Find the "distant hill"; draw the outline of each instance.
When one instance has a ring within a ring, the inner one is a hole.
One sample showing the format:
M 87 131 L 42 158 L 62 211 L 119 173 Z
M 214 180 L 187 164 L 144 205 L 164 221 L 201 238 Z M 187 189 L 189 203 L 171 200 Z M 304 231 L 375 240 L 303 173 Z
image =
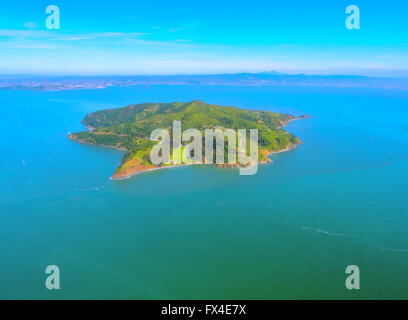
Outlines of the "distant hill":
M 257 111 L 241 109 L 234 107 L 225 107 L 206 103 L 197 100 L 186 103 L 182 102 L 168 103 L 147 103 L 132 105 L 122 108 L 98 111 L 87 115 L 82 122 L 91 130 L 72 134 L 68 138 L 81 142 L 116 148 L 126 151 L 121 165 L 116 171 L 113 178 L 124 178 L 140 171 L 156 168 L 150 161 L 150 149 L 157 143 L 149 140 L 151 132 L 155 129 L 162 128 L 172 132 L 173 120 L 181 120 L 182 130 L 193 128 L 203 131 L 205 129 L 258 129 L 259 139 L 259 161 L 268 161 L 267 155 L 276 152 L 293 148 L 299 144 L 301 140 L 280 128 L 289 122 L 297 118 L 292 115 L 265 111 Z

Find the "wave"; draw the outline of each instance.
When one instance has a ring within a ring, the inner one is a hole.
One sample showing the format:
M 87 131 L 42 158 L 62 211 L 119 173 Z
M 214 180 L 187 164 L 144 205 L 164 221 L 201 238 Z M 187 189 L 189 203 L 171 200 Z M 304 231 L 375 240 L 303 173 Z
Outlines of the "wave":
M 320 233 L 321 233 L 332 236 L 352 237 L 354 236 L 350 235 L 342 233 L 336 233 L 327 231 L 322 229 L 318 229 L 312 228 L 306 226 L 302 226 L 302 229 L 310 231 L 314 231 Z
M 373 244 L 371 244 L 375 247 L 382 250 L 386 251 L 401 252 L 408 252 L 408 249 L 402 249 L 388 248 L 380 246 Z
M 79 192 L 85 192 L 94 191 L 98 191 L 104 188 L 105 187 L 91 187 L 89 188 L 75 188 L 72 190 Z
M 376 248 L 383 250 L 383 251 L 400 252 L 408 253 L 408 249 L 401 249 L 389 248 L 378 245 L 377 244 L 362 240 L 355 236 L 343 233 L 337 233 L 331 232 L 321 229 L 309 227 L 305 226 L 300 227 L 304 230 L 313 231 L 319 233 L 320 233 L 331 236 L 335 236 L 353 238 L 361 241 Z

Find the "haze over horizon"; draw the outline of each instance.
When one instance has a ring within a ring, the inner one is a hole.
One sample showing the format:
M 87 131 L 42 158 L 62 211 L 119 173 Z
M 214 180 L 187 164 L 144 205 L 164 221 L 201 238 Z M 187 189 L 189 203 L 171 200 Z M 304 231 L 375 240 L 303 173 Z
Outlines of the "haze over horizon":
M 337 1 L 333 3 L 317 0 L 306 3 L 298 0 L 275 2 L 254 0 L 249 6 L 243 2 L 230 1 L 218 2 L 211 0 L 203 4 L 180 1 L 173 3 L 160 1 L 154 7 L 146 3 L 124 0 L 117 0 L 115 4 L 60 0 L 52 3 L 60 8 L 60 30 L 48 30 L 45 25 L 47 15 L 44 9 L 51 4 L 48 0 L 32 1 L 24 0 L 17 3 L 4 3 L 0 15 L 0 74 L 67 75 L 87 76 L 132 75 L 173 75 L 230 74 L 246 72 L 258 73 L 270 70 L 290 74 L 327 75 L 357 75 L 383 77 L 408 77 L 408 28 L 405 20 L 408 4 L 393 0 L 377 6 L 374 1 Z M 350 3 L 360 8 L 361 30 L 348 30 L 345 26 L 346 15 L 345 10 Z
M 289 77 L 323 77 L 332 78 L 341 77 L 360 78 L 395 79 L 395 80 L 399 79 L 404 80 L 408 79 L 408 74 L 384 75 L 371 75 L 357 74 L 349 73 L 351 74 L 332 73 L 334 74 L 326 73 L 290 73 L 274 71 L 261 71 L 259 72 L 237 72 L 193 73 L 171 73 L 167 74 L 163 73 L 153 74 L 144 73 L 138 74 L 83 74 L 77 73 L 67 74 L 69 73 L 42 74 L 28 73 L 0 74 L 0 79 L 15 78 L 28 78 L 39 79 L 43 78 L 48 79 L 62 79 L 77 78 L 81 79 L 94 78 L 121 78 L 144 77 L 163 77 L 167 78 L 174 77 L 200 77 L 233 76 L 259 76 L 266 75 L 264 76 Z

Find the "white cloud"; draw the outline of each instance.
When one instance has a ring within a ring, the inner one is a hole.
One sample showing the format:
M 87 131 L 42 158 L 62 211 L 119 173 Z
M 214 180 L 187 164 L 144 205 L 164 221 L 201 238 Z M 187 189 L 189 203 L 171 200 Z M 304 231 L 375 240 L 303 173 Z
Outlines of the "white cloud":
M 81 40 L 99 38 L 110 38 L 133 37 L 138 37 L 148 35 L 148 33 L 136 32 L 125 33 L 115 32 L 76 33 L 62 32 L 39 30 L 20 30 L 4 29 L 0 29 L 0 37 L 21 37 L 33 39 L 40 38 L 48 38 L 51 40 L 66 40 L 70 41 L 75 40 Z
M 37 27 L 37 24 L 34 22 L 27 22 L 23 25 L 27 28 L 32 29 Z

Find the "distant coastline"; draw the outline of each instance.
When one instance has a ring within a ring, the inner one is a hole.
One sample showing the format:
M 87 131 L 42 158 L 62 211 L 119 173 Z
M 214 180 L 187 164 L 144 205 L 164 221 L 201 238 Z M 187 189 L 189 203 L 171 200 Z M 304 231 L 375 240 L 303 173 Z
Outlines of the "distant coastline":
M 195 86 L 199 85 L 214 86 L 273 86 L 284 87 L 288 86 L 311 87 L 358 88 L 367 88 L 390 89 L 408 90 L 408 78 L 372 77 L 348 75 L 324 75 L 286 74 L 274 72 L 264 72 L 262 73 L 247 73 L 225 74 L 203 75 L 150 75 L 122 76 L 0 76 L 0 89 L 42 91 L 80 90 L 93 89 L 103 89 L 113 87 L 125 87 L 151 85 L 188 85 Z

